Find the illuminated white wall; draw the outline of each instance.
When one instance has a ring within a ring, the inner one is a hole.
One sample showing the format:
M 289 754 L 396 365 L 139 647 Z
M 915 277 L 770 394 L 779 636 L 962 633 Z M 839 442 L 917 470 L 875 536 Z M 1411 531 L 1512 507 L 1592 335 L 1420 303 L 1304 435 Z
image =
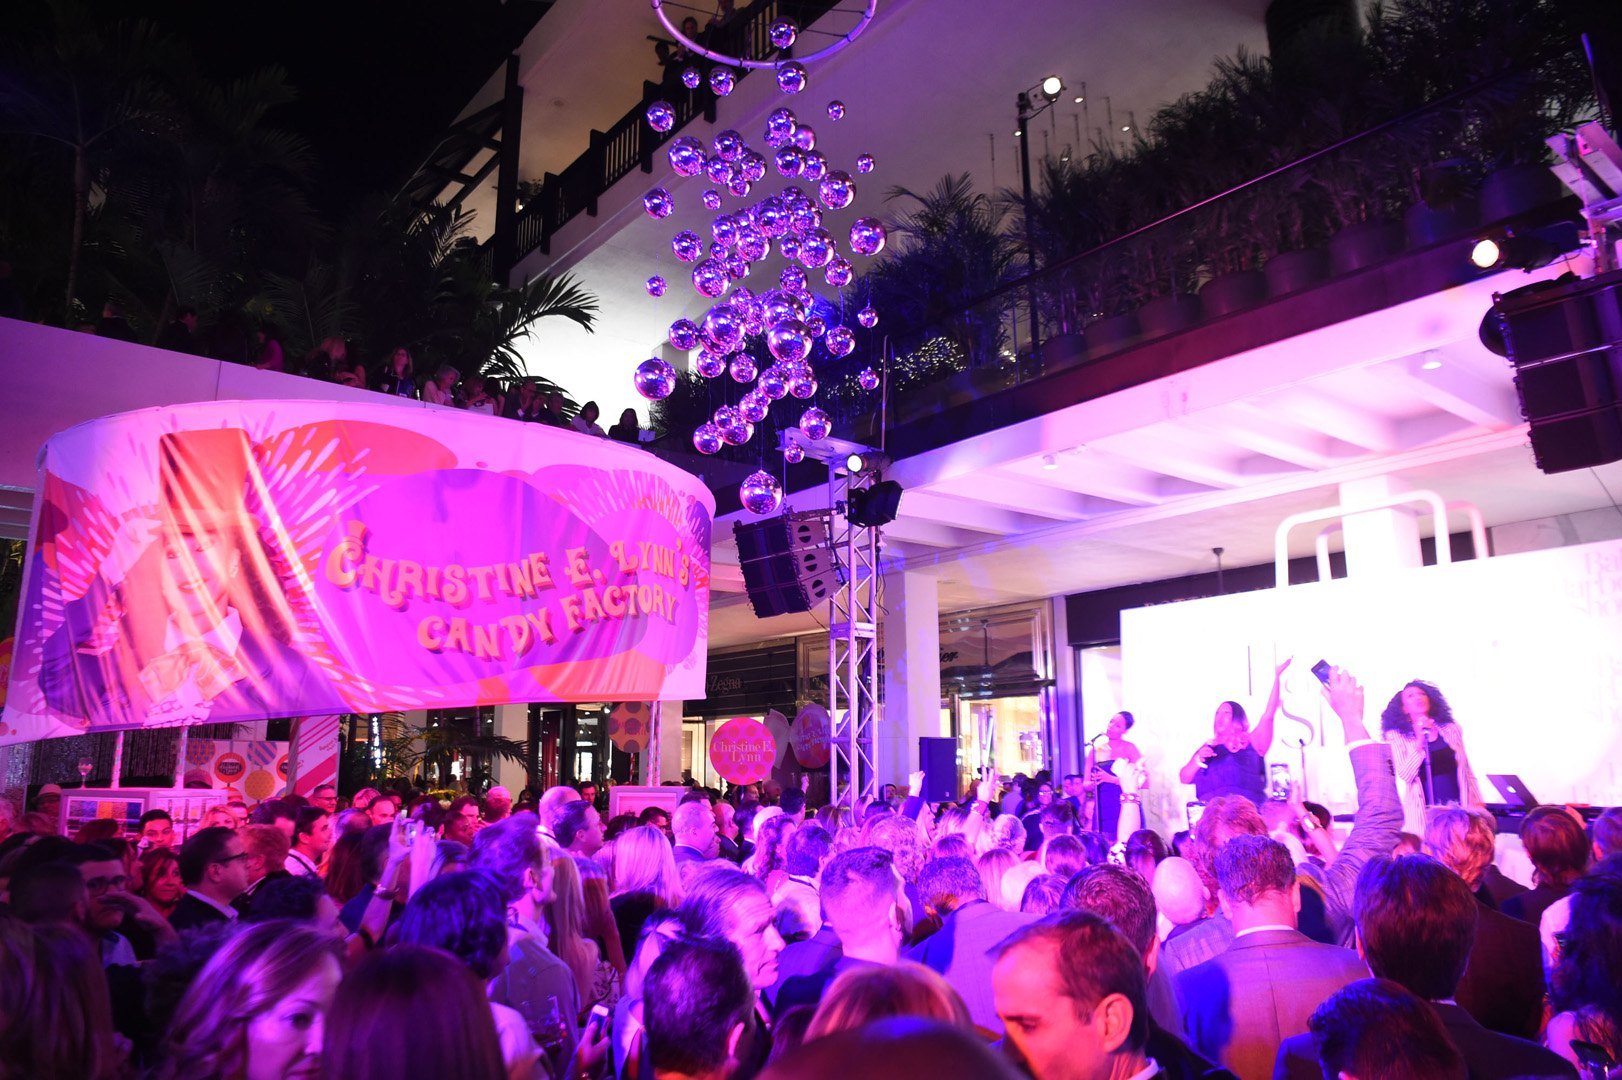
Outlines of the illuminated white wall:
M 1353 788 L 1339 729 L 1309 668 L 1322 657 L 1353 672 L 1367 689 L 1367 720 L 1377 737 L 1380 711 L 1408 679 L 1420 678 L 1438 685 L 1453 709 L 1487 802 L 1499 800 L 1486 774 L 1517 773 L 1540 800 L 1622 805 L 1622 541 L 1611 541 L 1405 571 L 1373 579 L 1350 579 L 1123 611 L 1123 705 L 1138 717 L 1132 735 L 1151 763 L 1153 789 L 1147 805 L 1152 825 L 1181 829 L 1184 803 L 1195 796 L 1175 776 L 1199 742 L 1210 737 L 1213 710 L 1225 698 L 1240 701 L 1255 718 L 1264 706 L 1276 660 L 1293 655 L 1269 761 L 1301 766 L 1297 742 L 1306 737 L 1306 776 L 1311 798 L 1341 812 L 1352 809 Z

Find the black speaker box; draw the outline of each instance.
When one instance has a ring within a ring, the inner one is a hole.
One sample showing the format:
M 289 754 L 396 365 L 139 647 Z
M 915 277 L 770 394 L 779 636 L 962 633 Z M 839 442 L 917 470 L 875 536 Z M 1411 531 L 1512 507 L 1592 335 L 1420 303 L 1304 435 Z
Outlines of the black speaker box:
M 810 610 L 811 601 L 800 580 L 797 559 L 790 546 L 789 523 L 781 516 L 759 522 L 734 524 L 734 532 L 747 594 L 757 616 L 761 618 Z
M 932 737 L 919 737 L 919 768 L 924 772 L 923 799 L 930 803 L 952 802 L 957 800 L 957 742 L 954 738 Z

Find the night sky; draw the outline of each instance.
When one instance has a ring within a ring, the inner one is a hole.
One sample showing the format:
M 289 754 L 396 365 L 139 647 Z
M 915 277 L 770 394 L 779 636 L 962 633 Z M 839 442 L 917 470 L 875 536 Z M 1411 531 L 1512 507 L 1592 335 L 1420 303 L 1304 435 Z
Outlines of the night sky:
M 254 6 L 179 0 L 103 0 L 110 17 L 147 17 L 192 47 L 200 68 L 221 81 L 271 63 L 285 67 L 300 99 L 276 116 L 276 125 L 303 133 L 312 142 L 322 169 L 316 200 L 319 208 L 335 218 L 371 191 L 397 189 L 426 155 L 439 136 L 550 4 L 533 0 L 295 0 Z

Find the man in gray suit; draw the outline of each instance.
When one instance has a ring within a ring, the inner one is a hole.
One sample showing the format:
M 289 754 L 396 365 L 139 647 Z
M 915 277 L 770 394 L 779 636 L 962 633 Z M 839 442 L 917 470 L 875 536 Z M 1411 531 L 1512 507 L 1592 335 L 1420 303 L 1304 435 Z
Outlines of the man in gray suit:
M 993 948 L 1015 931 L 1035 922 L 1034 915 L 1005 911 L 988 903 L 981 877 L 973 862 L 963 857 L 947 857 L 926 864 L 919 876 L 918 890 L 927 914 L 941 916 L 942 927 L 908 951 L 905 957 L 939 972 L 964 1000 L 974 1025 L 999 1038 L 1003 1033 L 1003 1023 L 998 1017 L 992 989 Z
M 1351 676 L 1336 667 L 1324 692 L 1342 724 L 1344 740 L 1350 755 L 1358 801 L 1352 829 L 1338 854 L 1324 867 L 1304 863 L 1298 870 L 1323 896 L 1329 928 L 1340 944 L 1350 947 L 1353 936 L 1352 901 L 1358 874 L 1370 858 L 1389 854 L 1399 839 L 1403 816 L 1388 745 L 1370 736 L 1364 722 L 1364 691 Z M 1220 797 L 1211 801 L 1193 832 L 1194 848 L 1191 856 L 1208 888 L 1215 885 L 1212 863 L 1223 845 L 1237 835 L 1267 836 L 1270 831 L 1254 805 L 1240 797 Z M 1221 953 L 1233 939 L 1233 925 L 1220 912 L 1165 941 L 1160 962 L 1167 972 L 1176 975 Z M 1303 828 L 1316 829 L 1320 824 L 1308 814 L 1301 822 Z
M 1371 861 L 1361 876 L 1357 892 L 1357 938 L 1359 950 L 1376 976 L 1397 983 L 1430 1003 L 1452 1043 L 1458 1049 L 1473 1080 L 1576 1080 L 1576 1069 L 1557 1054 L 1533 1042 L 1488 1030 L 1453 1000 L 1470 957 L 1480 915 L 1498 914 L 1480 906 L 1465 881 L 1439 862 L 1423 855 Z M 1309 1034 L 1286 1039 L 1280 1050 L 1274 1073 L 1275 1080 L 1320 1080 L 1319 1054 Z
M 1189 1041 L 1202 1054 L 1222 1064 L 1244 1080 L 1269 1080 L 1280 1044 L 1288 1037 L 1306 1032 L 1312 1011 L 1338 989 L 1369 974 L 1354 951 L 1313 941 L 1296 929 L 1301 889 L 1290 853 L 1283 845 L 1267 837 L 1243 836 L 1230 840 L 1218 854 L 1214 864 L 1222 906 L 1232 923 L 1236 937 L 1225 952 L 1187 971 L 1176 979 Z

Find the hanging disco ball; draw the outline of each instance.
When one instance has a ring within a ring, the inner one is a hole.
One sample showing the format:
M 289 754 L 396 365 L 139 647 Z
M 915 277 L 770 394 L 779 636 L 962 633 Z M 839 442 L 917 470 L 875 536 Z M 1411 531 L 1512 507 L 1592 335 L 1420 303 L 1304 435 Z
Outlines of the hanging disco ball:
M 836 358 L 848 355 L 855 349 L 855 337 L 853 331 L 844 326 L 838 326 L 830 329 L 826 334 L 824 344 L 829 353 Z
M 869 257 L 878 254 L 885 246 L 887 235 L 885 227 L 879 219 L 874 217 L 863 217 L 855 220 L 850 227 L 849 242 L 851 250 L 858 254 Z
M 724 444 L 720 429 L 713 422 L 706 422 L 699 425 L 693 432 L 693 443 L 695 447 L 701 454 L 712 455 L 718 452 Z
M 827 265 L 824 277 L 827 284 L 836 288 L 842 288 L 848 285 L 852 279 L 854 272 L 852 264 L 842 257 L 835 256 Z
M 827 106 L 827 112 L 828 118 L 832 121 L 838 121 L 842 119 L 846 112 L 846 105 L 840 100 L 835 99 L 829 102 Z
M 803 152 L 792 146 L 786 146 L 776 152 L 774 163 L 779 174 L 786 178 L 793 178 L 799 176 L 803 171 L 805 159 Z
M 827 160 L 820 152 L 810 151 L 805 154 L 801 177 L 809 182 L 818 182 L 825 178 L 828 173 Z
M 712 299 L 719 298 L 730 288 L 731 281 L 724 263 L 708 257 L 694 266 L 691 276 L 694 287 L 700 294 Z
M 803 151 L 811 151 L 815 149 L 817 141 L 816 131 L 811 126 L 802 124 L 797 126 L 793 135 L 793 141 L 795 146 Z
M 858 172 L 864 174 L 871 173 L 875 166 L 875 160 L 873 154 L 863 153 L 856 158 L 856 167 Z
M 837 210 L 847 208 L 855 198 L 856 190 L 851 175 L 841 170 L 836 170 L 828 173 L 819 186 L 819 197 L 826 207 Z
M 783 448 L 782 453 L 784 460 L 791 464 L 795 464 L 804 460 L 805 456 L 805 449 L 797 442 L 790 442 Z
M 706 163 L 706 157 L 703 145 L 695 138 L 683 135 L 672 142 L 667 152 L 667 157 L 672 169 L 679 175 L 685 177 L 694 176 L 703 171 Z
M 776 478 L 770 473 L 762 469 L 748 476 L 741 484 L 739 490 L 740 500 L 744 508 L 757 515 L 766 515 L 777 509 L 782 499 L 782 490 Z
M 717 156 L 728 162 L 738 159 L 746 148 L 746 144 L 742 135 L 735 130 L 727 129 L 717 133 L 712 142 L 712 149 Z
M 871 390 L 876 389 L 880 382 L 879 375 L 870 367 L 863 369 L 858 375 L 858 383 L 863 390 Z
M 736 84 L 736 75 L 727 67 L 716 67 L 711 72 L 709 78 L 709 84 L 713 93 L 720 97 L 725 97 L 732 92 Z
M 794 61 L 789 61 L 779 65 L 776 75 L 778 87 L 784 94 L 794 94 L 803 91 L 807 84 L 807 73 L 803 65 Z
M 703 335 L 724 350 L 729 349 L 738 344 L 743 335 L 743 324 L 735 312 L 727 306 L 717 305 L 706 314 L 703 325 Z
M 751 356 L 743 351 L 733 355 L 730 366 L 730 371 L 732 379 L 741 384 L 747 384 L 755 380 L 757 375 L 757 366 Z
M 807 400 L 815 396 L 818 388 L 818 384 L 815 378 L 808 374 L 797 373 L 790 376 L 787 383 L 790 394 L 797 399 Z
M 644 196 L 643 203 L 646 212 L 651 218 L 662 219 L 667 217 L 674 211 L 674 200 L 668 191 L 662 188 L 655 188 Z
M 779 49 L 787 49 L 792 47 L 796 40 L 799 31 L 797 25 L 791 20 L 784 19 L 773 23 L 768 29 L 768 37 L 773 47 Z
M 811 337 L 805 324 L 797 319 L 787 319 L 774 324 L 767 334 L 767 345 L 774 358 L 785 363 L 793 363 L 804 359 L 809 353 L 811 346 Z
M 695 363 L 695 370 L 703 378 L 716 378 L 726 370 L 726 360 L 724 356 L 704 349 L 700 353 Z
M 703 254 L 703 243 L 700 237 L 690 230 L 683 230 L 673 237 L 671 243 L 672 251 L 678 260 L 685 262 L 696 262 Z
M 652 297 L 656 298 L 661 297 L 665 294 L 667 287 L 667 283 L 665 278 L 659 275 L 653 275 L 648 278 L 645 284 L 646 291 Z
M 720 193 L 713 189 L 707 189 L 702 193 L 701 200 L 706 209 L 713 211 L 721 208 L 723 199 Z
M 684 318 L 674 321 L 669 328 L 668 341 L 672 347 L 682 351 L 691 351 L 697 348 L 700 342 L 700 332 L 698 327 L 692 320 Z
M 771 140 L 775 138 L 785 140 L 791 139 L 797 122 L 794 112 L 786 107 L 779 107 L 771 112 L 767 117 L 766 138 L 768 145 L 772 145 Z
M 671 131 L 675 124 L 676 114 L 672 105 L 663 101 L 657 101 L 650 104 L 646 110 L 645 117 L 649 125 L 654 130 L 662 133 Z
M 779 366 L 774 364 L 770 366 L 760 373 L 757 384 L 757 389 L 770 401 L 780 400 L 786 396 L 788 392 L 784 373 Z
M 751 390 L 740 397 L 737 407 L 744 420 L 750 423 L 759 423 L 764 420 L 769 410 L 770 401 L 758 390 Z
M 653 357 L 642 362 L 636 370 L 634 377 L 635 388 L 647 400 L 660 400 L 669 396 L 673 391 L 677 377 L 674 368 L 666 361 L 661 358 Z
M 684 86 L 689 89 L 696 89 L 700 84 L 702 80 L 701 74 L 696 68 L 690 67 L 683 70 L 681 74 L 681 80 Z
M 857 313 L 857 321 L 865 328 L 871 329 L 878 323 L 878 314 L 871 306 L 867 306 Z
M 814 406 L 805 410 L 801 415 L 798 426 L 801 433 L 807 438 L 813 441 L 819 441 L 827 437 L 831 431 L 832 423 L 828 414 L 818 407 Z

